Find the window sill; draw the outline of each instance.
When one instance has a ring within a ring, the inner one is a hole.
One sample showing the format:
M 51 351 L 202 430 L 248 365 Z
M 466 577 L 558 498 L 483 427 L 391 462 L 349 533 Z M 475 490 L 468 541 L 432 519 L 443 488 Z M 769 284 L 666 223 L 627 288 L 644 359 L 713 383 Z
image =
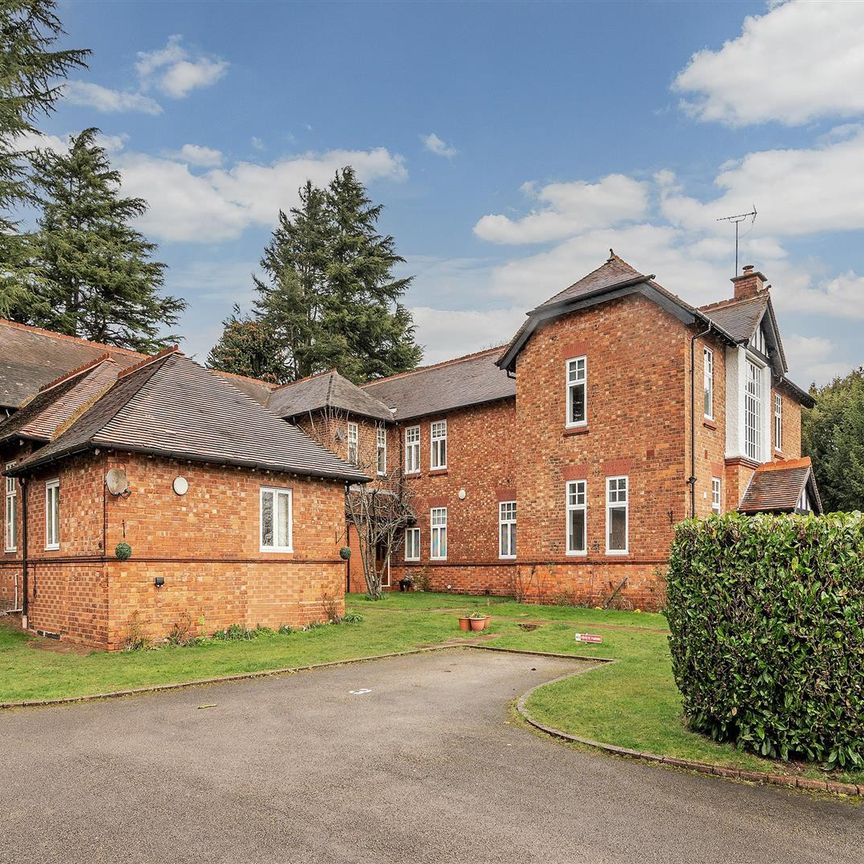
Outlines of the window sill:
M 616 558 L 626 558 L 630 556 L 629 550 L 620 551 L 608 550 L 604 553 L 607 557 Z
M 58 551 L 60 550 L 60 546 L 58 545 L 47 545 L 44 547 L 44 551 Z
M 589 428 L 587 424 L 582 426 L 564 426 L 563 436 L 571 436 L 575 435 L 586 434 L 589 432 Z
M 712 431 L 717 429 L 717 425 L 716 421 L 709 418 L 703 418 L 703 426 L 708 429 L 712 430 Z
M 293 554 L 294 551 L 293 548 L 285 548 L 265 547 L 260 547 L 260 553 L 284 554 Z
M 445 466 L 444 468 L 440 468 L 430 469 L 427 476 L 443 476 L 448 474 L 448 470 Z
M 568 551 L 565 553 L 566 557 L 571 558 L 587 558 L 588 553 L 586 549 L 585 551 Z
M 421 473 L 418 469 L 417 471 L 406 471 L 404 472 L 404 476 L 409 477 L 419 477 Z

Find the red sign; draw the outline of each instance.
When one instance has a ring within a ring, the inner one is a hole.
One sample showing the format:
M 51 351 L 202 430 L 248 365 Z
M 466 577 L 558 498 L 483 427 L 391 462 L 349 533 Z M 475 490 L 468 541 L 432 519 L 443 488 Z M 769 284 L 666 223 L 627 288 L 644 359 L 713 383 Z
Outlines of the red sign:
M 582 633 L 583 634 L 577 633 L 575 635 L 575 639 L 577 642 L 588 643 L 601 643 L 603 638 L 599 635 Z

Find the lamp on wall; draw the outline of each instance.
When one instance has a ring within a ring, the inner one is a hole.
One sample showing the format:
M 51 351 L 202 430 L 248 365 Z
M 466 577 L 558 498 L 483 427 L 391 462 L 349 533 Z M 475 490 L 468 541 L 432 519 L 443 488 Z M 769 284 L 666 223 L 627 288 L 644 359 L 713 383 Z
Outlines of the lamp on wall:
M 158 588 L 164 586 L 164 576 L 155 576 L 154 579 L 154 586 Z

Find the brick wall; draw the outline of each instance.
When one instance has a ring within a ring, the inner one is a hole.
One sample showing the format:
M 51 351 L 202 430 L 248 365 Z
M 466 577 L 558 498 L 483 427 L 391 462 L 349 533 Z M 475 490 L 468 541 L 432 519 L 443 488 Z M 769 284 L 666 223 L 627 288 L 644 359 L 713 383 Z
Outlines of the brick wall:
M 246 626 L 300 625 L 324 619 L 328 598 L 340 615 L 343 610 L 344 564 L 337 554 L 344 532 L 344 487 L 341 482 L 118 453 L 67 459 L 29 481 L 30 525 L 30 627 L 81 643 L 119 649 L 133 630 L 150 639 L 164 639 L 177 623 L 203 634 L 235 624 Z M 291 488 L 293 499 L 293 553 L 261 552 L 260 545 L 260 487 Z M 44 482 L 53 476 L 60 478 L 60 550 L 44 550 Z M 112 497 L 104 488 L 105 472 L 114 467 L 126 470 L 130 492 L 129 497 Z M 129 561 L 117 561 L 113 550 L 123 540 L 134 550 Z M 188 492 L 181 496 L 172 491 L 172 481 L 181 474 L 188 482 Z M 157 576 L 165 582 L 160 588 L 153 584 Z

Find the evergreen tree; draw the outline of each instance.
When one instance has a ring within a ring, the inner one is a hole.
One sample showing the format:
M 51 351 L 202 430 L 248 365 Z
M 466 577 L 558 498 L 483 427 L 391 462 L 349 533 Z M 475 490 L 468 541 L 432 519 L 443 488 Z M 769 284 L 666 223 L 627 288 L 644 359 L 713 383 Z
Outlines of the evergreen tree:
M 219 341 L 208 354 L 207 365 L 211 368 L 216 369 L 276 383 L 282 383 L 290 379 L 289 372 L 280 352 L 274 349 L 274 337 L 260 317 L 254 316 L 243 316 L 239 306 L 235 304 L 232 315 L 223 321 L 223 333 Z
M 17 232 L 17 221 L 12 210 L 18 205 L 32 201 L 32 191 L 28 183 L 28 165 L 30 153 L 22 142 L 37 131 L 34 124 L 37 118 L 51 112 L 61 91 L 55 80 L 65 77 L 72 68 L 84 66 L 88 50 L 50 50 L 63 31 L 55 12 L 56 0 L 0 0 L 0 314 L 26 321 L 33 302 L 25 241 Z
M 308 182 L 300 191 L 300 203 L 287 214 L 280 212 L 279 221 L 260 263 L 267 278 L 254 280 L 257 292 L 256 311 L 272 341 L 272 352 L 282 359 L 286 380 L 294 380 L 335 367 L 345 376 L 358 382 L 415 368 L 423 353 L 415 341 L 411 315 L 400 301 L 412 279 L 394 277 L 391 270 L 405 260 L 396 254 L 394 237 L 377 234 L 377 222 L 383 207 L 373 204 L 351 168 L 344 168 L 323 191 Z
M 151 259 L 156 247 L 129 224 L 148 209 L 144 199 L 120 197 L 120 173 L 111 169 L 106 151 L 95 142 L 98 130 L 91 128 L 71 137 L 69 152 L 39 151 L 34 158 L 34 179 L 42 212 L 32 243 L 32 253 L 39 294 L 48 302 L 36 323 L 59 332 L 150 353 L 177 341 L 174 335 L 158 336 L 162 327 L 174 325 L 186 305 L 183 300 L 161 294 L 165 265 Z
M 812 387 L 811 392 L 817 400 L 816 407 L 802 413 L 802 451 L 811 458 L 825 511 L 843 511 L 864 510 L 864 367 L 851 371 L 845 378 L 836 378 L 830 383 L 819 389 Z

